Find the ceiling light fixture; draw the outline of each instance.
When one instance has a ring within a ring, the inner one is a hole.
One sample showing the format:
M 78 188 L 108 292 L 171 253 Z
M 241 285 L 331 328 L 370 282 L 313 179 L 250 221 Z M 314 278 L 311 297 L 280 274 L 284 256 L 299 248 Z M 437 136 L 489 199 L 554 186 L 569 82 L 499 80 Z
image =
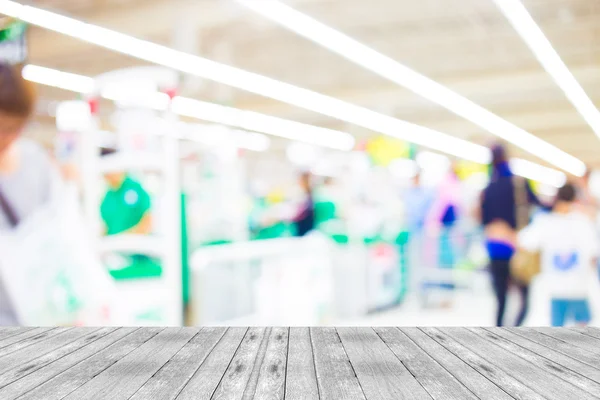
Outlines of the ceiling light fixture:
M 490 159 L 490 153 L 487 148 L 456 137 L 391 117 L 330 97 L 266 77 L 153 43 L 135 38 L 127 35 L 34 7 L 7 0 L 0 0 L 0 12 L 38 26 L 130 56 L 254 93 L 360 126 L 367 129 L 476 162 L 487 163 Z M 553 156 L 547 159 L 554 160 Z
M 94 89 L 94 79 L 89 77 L 68 73 L 48 68 L 29 64 L 24 67 L 22 71 L 22 76 L 27 80 L 45 85 L 79 93 L 91 93 Z
M 600 112 L 567 67 L 540 28 L 536 23 L 520 0 L 493 0 L 498 7 L 531 50 L 542 66 L 553 79 L 576 109 L 593 130 L 600 138 Z
M 236 0 L 241 4 L 288 29 L 393 82 L 398 84 L 470 121 L 489 132 L 551 163 L 557 167 L 581 177 L 585 172 L 585 164 L 580 160 L 532 134 L 518 127 L 444 86 L 394 60 L 310 17 L 299 12 L 277 0 Z
M 314 126 L 257 113 L 188 98 L 178 96 L 173 99 L 173 111 L 177 114 L 246 130 L 260 132 L 296 141 L 343 151 L 350 150 L 354 147 L 354 138 L 347 133 Z M 84 93 L 93 93 L 94 79 L 83 76 L 28 64 L 23 71 L 24 78 L 37 83 L 64 89 Z M 524 160 L 517 159 L 516 164 L 510 164 L 516 174 L 546 183 L 550 182 L 556 186 L 561 182 L 566 181 L 565 173 Z M 158 92 L 153 96 L 149 96 L 145 105 L 150 108 L 158 110 L 163 110 L 167 108 L 164 94 Z M 444 159 L 450 162 L 444 155 L 428 152 L 419 152 L 419 161 L 423 162 L 433 158 L 439 161 Z M 129 94 L 110 91 L 108 99 L 117 102 L 124 101 L 116 95 L 121 95 L 129 99 Z M 264 139 L 262 144 L 257 144 L 252 150 L 260 151 L 265 146 Z M 67 85 L 66 82 L 79 82 L 79 85 Z M 66 81 L 63 77 L 69 77 Z
M 566 181 L 566 175 L 560 171 L 537 164 L 527 160 L 516 158 L 510 159 L 510 167 L 514 174 L 521 176 L 528 179 L 556 187 L 560 187 L 564 185 Z
M 292 140 L 343 151 L 348 151 L 354 148 L 355 142 L 353 136 L 345 132 L 323 128 L 257 113 L 178 96 L 173 99 L 172 108 L 173 112 L 177 114 L 224 125 L 233 126 L 245 130 L 259 132 Z M 64 72 L 34 65 L 26 65 L 23 71 L 23 77 L 29 81 L 85 94 L 94 93 L 94 78 Z M 166 94 L 157 92 L 153 95 L 141 98 L 125 91 L 111 90 L 100 92 L 101 97 L 111 100 L 118 104 L 130 105 L 133 101 L 136 105 L 162 111 L 168 107 L 169 99 Z

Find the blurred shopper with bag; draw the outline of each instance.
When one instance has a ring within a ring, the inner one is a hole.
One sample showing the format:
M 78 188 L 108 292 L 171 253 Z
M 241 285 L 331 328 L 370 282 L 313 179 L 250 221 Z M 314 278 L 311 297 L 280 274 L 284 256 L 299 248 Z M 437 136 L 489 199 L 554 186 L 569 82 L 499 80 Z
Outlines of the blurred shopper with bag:
M 600 251 L 597 231 L 587 215 L 575 207 L 576 195 L 576 188 L 569 183 L 559 189 L 552 213 L 539 216 L 530 225 L 520 232 L 518 238 L 519 246 L 528 251 L 532 252 L 539 251 L 541 255 L 541 276 L 549 290 L 551 298 L 551 318 L 552 326 L 564 326 L 569 319 L 573 319 L 577 324 L 584 325 L 588 324 L 591 319 L 590 307 L 588 302 L 589 292 L 589 283 L 597 278 L 594 273 L 597 258 Z
M 60 177 L 58 171 L 51 163 L 50 159 L 38 145 L 20 136 L 35 106 L 35 93 L 33 85 L 23 79 L 19 68 L 1 63 L 0 68 L 0 231 L 12 230 L 23 220 L 49 201 L 56 193 L 60 184 Z M 16 325 L 18 321 L 12 304 L 0 274 L 0 325 Z M 0 263 L 3 256 L 0 252 Z
M 69 191 L 62 181 L 57 167 L 53 165 L 49 156 L 38 146 L 20 136 L 34 108 L 35 98 L 33 87 L 23 79 L 19 68 L 7 65 L 0 65 L 0 325 L 42 325 L 107 324 L 111 308 L 109 304 L 113 299 L 112 283 L 96 257 L 80 214 L 76 191 Z
M 521 297 L 521 307 L 516 322 L 517 326 L 521 325 L 525 319 L 528 307 L 528 283 L 511 279 L 511 262 L 515 253 L 517 238 L 517 231 L 525 226 L 528 222 L 529 209 L 533 205 L 541 205 L 525 180 L 515 177 L 510 169 L 505 148 L 501 145 L 497 145 L 492 148 L 492 166 L 490 182 L 482 193 L 480 211 L 481 222 L 483 226 L 490 263 L 490 269 L 493 287 L 497 302 L 496 325 L 501 327 L 504 322 L 504 316 L 509 286 L 512 281 L 518 287 Z
M 294 223 L 296 228 L 296 235 L 301 237 L 306 235 L 315 228 L 315 205 L 312 186 L 311 177 L 310 173 L 303 173 L 300 177 L 300 186 L 302 191 L 303 197 L 299 210 L 294 219 Z

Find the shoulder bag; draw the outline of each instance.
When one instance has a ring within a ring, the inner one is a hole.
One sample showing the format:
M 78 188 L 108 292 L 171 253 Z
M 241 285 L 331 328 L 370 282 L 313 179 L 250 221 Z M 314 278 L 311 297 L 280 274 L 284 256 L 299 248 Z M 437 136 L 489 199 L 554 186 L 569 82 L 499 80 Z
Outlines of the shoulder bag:
M 529 285 L 533 279 L 541 271 L 541 257 L 539 251 L 533 252 L 521 249 L 517 245 L 517 249 L 510 262 L 510 270 L 512 278 L 522 285 Z M 529 221 L 529 202 L 527 196 L 526 185 L 526 180 L 514 177 L 513 182 L 517 222 L 517 231 L 526 227 Z

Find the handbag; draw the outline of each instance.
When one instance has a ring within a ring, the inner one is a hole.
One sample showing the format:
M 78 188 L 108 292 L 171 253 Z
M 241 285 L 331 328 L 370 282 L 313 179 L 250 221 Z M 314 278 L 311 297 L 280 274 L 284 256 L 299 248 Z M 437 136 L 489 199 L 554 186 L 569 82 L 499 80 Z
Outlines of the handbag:
M 511 276 L 514 280 L 523 285 L 529 285 L 535 276 L 539 274 L 541 270 L 541 253 L 538 251 L 533 252 L 518 248 L 510 261 L 510 270 Z M 517 230 L 521 230 L 528 224 L 529 216 L 529 204 L 524 180 L 513 178 L 513 184 L 515 196 L 515 201 L 517 217 Z

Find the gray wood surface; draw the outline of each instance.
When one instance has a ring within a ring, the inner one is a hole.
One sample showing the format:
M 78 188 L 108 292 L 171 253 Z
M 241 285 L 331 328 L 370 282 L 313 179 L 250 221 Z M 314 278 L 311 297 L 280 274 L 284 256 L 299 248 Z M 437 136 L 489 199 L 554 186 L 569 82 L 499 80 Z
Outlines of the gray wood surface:
M 319 395 L 316 377 L 314 358 L 310 332 L 309 328 L 291 327 L 289 337 L 289 345 L 287 361 L 285 396 L 285 400 L 315 400 L 319 399 Z
M 578 399 L 592 399 L 596 397 L 590 393 L 568 383 L 573 378 L 566 369 L 550 364 L 533 362 L 525 352 L 513 353 L 505 348 L 500 340 L 492 339 L 492 336 L 484 338 L 464 328 L 450 328 L 444 330 L 444 333 L 489 361 L 494 363 L 515 379 L 520 381 L 545 397 L 560 396 L 557 398 L 565 398 L 574 397 Z
M 269 328 L 12 328 L 0 328 L 0 400 L 23 399 L 282 399 L 440 399 L 600 399 L 600 330 L 593 328 L 305 328 L 273 327 Z

